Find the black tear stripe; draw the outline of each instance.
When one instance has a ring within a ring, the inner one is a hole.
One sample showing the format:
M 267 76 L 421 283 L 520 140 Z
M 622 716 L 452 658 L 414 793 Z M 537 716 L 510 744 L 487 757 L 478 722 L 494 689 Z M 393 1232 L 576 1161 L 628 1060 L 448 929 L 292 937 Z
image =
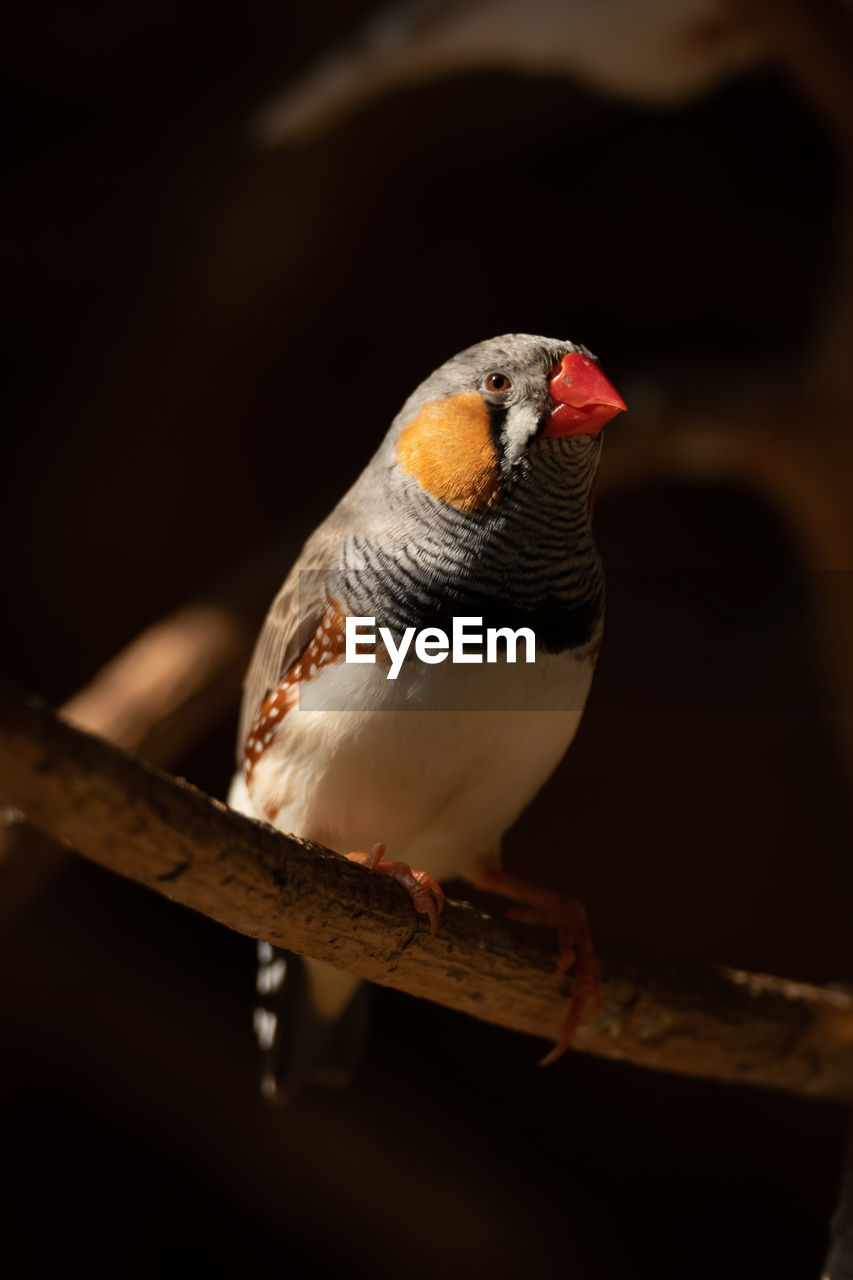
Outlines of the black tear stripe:
M 508 407 L 497 406 L 486 402 L 489 410 L 489 424 L 491 437 L 496 453 L 499 473 L 503 476 L 506 474 L 507 462 L 506 443 L 504 429 L 508 414 Z

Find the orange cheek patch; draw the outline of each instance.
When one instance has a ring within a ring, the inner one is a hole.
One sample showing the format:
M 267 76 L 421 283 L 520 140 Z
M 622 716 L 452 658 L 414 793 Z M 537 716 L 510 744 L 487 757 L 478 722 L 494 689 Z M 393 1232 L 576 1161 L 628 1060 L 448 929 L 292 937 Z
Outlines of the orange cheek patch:
M 482 397 L 474 392 L 467 392 L 428 403 L 404 429 L 397 444 L 397 461 L 401 468 L 416 479 L 427 492 L 461 511 L 468 512 L 492 505 L 501 497 L 501 488 L 497 455 L 491 435 L 489 409 Z

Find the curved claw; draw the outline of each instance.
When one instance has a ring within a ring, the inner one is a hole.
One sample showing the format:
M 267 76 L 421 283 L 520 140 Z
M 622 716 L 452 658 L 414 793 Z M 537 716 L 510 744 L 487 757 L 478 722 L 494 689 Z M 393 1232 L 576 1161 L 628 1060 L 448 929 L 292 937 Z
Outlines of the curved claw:
M 520 922 L 551 927 L 557 931 L 558 953 L 554 977 L 561 977 L 571 971 L 573 984 L 570 1004 L 556 1044 L 540 1061 L 540 1065 L 548 1065 L 556 1061 L 569 1048 L 586 1009 L 590 1006 L 595 1015 L 601 1012 L 602 1000 L 599 969 L 585 912 L 581 904 L 567 895 L 537 886 L 499 870 L 485 868 L 476 875 L 474 882 L 484 889 L 512 899 L 521 904 L 510 909 L 506 914 Z
M 429 918 L 431 935 L 435 936 L 438 930 L 439 914 L 443 908 L 445 899 L 443 891 L 437 881 L 425 872 L 412 870 L 407 863 L 384 859 L 385 845 L 377 842 L 373 847 L 370 854 L 356 852 L 346 855 L 348 860 L 365 866 L 368 870 L 389 876 L 402 885 L 409 895 L 417 912 L 424 914 Z

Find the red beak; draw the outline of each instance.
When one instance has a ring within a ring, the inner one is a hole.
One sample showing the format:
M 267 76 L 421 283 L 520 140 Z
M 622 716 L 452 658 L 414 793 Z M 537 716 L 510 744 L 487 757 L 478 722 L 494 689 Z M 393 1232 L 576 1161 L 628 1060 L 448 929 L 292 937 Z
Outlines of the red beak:
M 619 412 L 627 410 L 625 402 L 602 373 L 593 359 L 578 353 L 568 353 L 563 359 L 560 366 L 548 381 L 552 405 L 541 438 L 551 438 L 582 434 L 594 436 Z

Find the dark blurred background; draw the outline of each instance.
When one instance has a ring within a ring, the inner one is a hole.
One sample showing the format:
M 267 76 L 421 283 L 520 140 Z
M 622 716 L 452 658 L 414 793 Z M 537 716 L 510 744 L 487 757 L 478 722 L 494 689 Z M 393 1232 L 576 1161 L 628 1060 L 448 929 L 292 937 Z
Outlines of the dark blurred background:
M 250 126 L 259 108 L 358 28 L 375 6 L 334 1 L 318 14 L 263 0 L 250 4 L 19 9 L 4 51 L 10 123 L 6 289 L 12 346 L 2 525 L 6 577 L 1 674 L 61 704 L 137 633 L 284 534 L 293 551 L 359 471 L 408 392 L 459 347 L 508 330 L 571 337 L 596 351 L 632 410 L 608 432 L 595 520 L 610 582 L 608 633 L 587 715 L 566 761 L 508 839 L 507 865 L 578 894 L 601 945 L 738 965 L 824 983 L 853 975 L 849 782 L 838 712 L 839 686 L 814 600 L 845 589 L 844 560 L 827 565 L 772 486 L 715 461 L 664 447 L 677 422 L 741 419 L 752 401 L 772 453 L 774 404 L 814 375 L 843 260 L 843 180 L 830 128 L 791 74 L 768 55 L 665 103 L 602 91 L 580 76 L 477 69 L 377 93 L 301 142 L 265 147 Z M 286 1268 L 298 1277 L 368 1270 L 375 1276 L 768 1277 L 817 1277 L 844 1139 L 841 1107 L 659 1075 L 574 1055 L 540 1072 L 535 1043 L 377 988 L 368 1061 L 350 1091 L 271 1112 L 258 1099 L 251 1022 L 254 952 L 250 941 L 77 860 L 34 892 L 0 931 L 0 1070 L 7 1244 L 33 1273 L 83 1260 L 93 1273 Z M 237 702 L 177 769 L 216 796 L 228 788 Z M 802 423 L 793 438 L 819 451 L 819 423 Z

